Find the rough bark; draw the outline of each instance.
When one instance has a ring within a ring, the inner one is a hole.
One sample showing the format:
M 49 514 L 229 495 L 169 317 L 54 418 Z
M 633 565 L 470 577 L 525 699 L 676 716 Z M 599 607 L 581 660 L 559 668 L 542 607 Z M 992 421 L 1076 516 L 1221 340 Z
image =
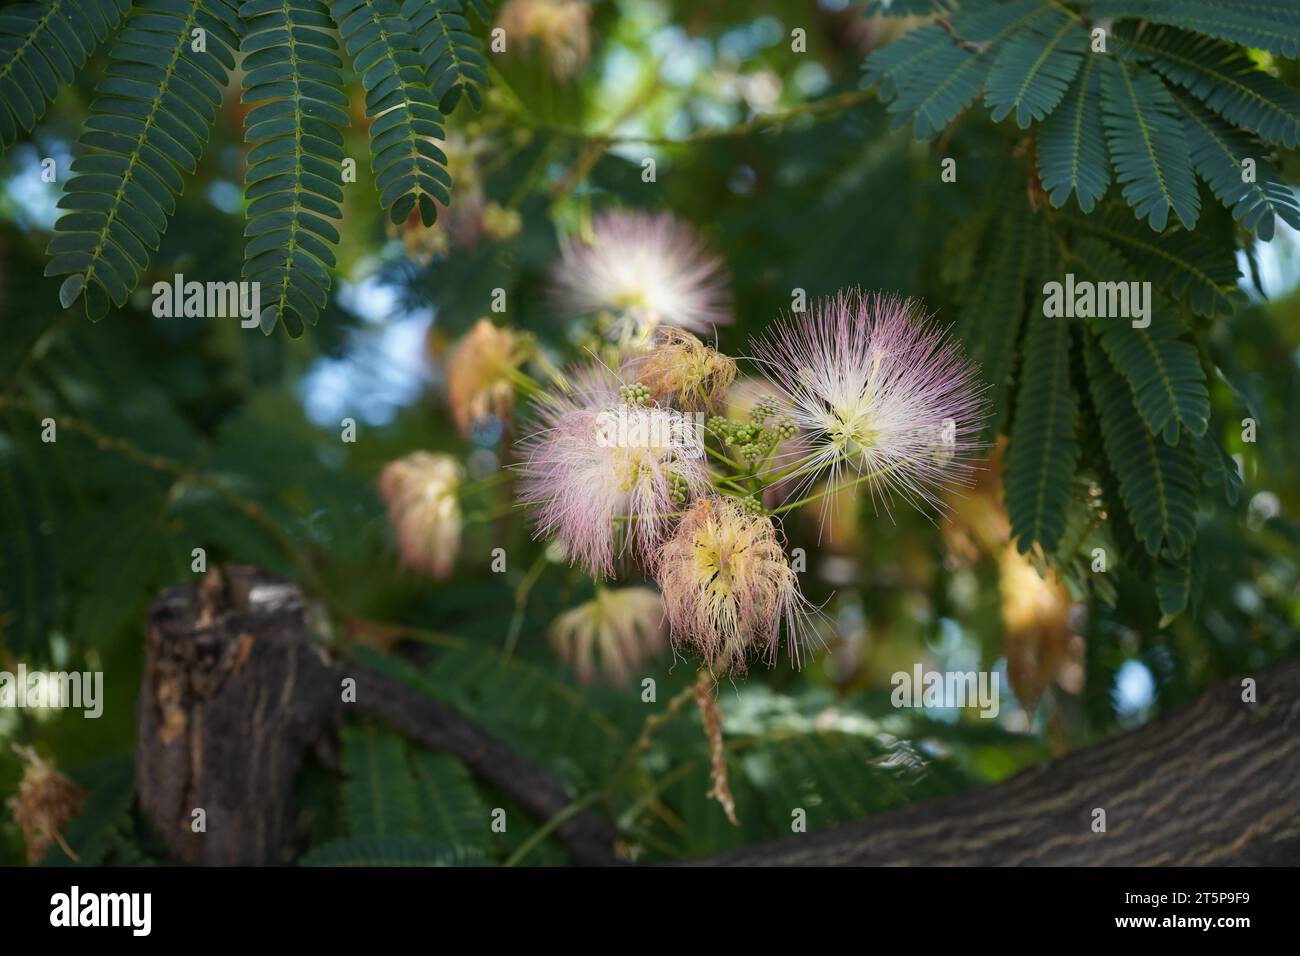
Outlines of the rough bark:
M 327 755 L 344 713 L 375 716 L 420 745 L 458 757 L 475 773 L 517 801 L 541 822 L 566 809 L 573 799 L 554 778 L 476 724 L 402 684 L 353 664 L 341 665 L 308 635 L 301 595 L 292 585 L 250 568 L 231 567 L 223 575 L 211 575 L 200 585 L 171 588 L 151 608 L 145 671 L 137 707 L 136 785 L 141 805 L 177 860 L 185 863 L 259 865 L 291 862 L 301 849 L 292 797 L 293 781 L 309 748 Z M 556 835 L 576 861 L 589 864 L 614 863 L 612 831 L 598 818 L 581 812 L 558 826 Z M 343 703 L 342 678 L 356 679 L 356 703 Z M 195 809 L 206 812 L 206 831 L 193 832 Z
M 214 864 L 289 863 L 301 850 L 291 784 L 308 748 L 327 755 L 339 723 L 347 712 L 375 716 L 420 745 L 458 757 L 478 776 L 512 797 L 540 822 L 569 806 L 573 797 L 552 777 L 476 724 L 410 688 L 353 664 L 340 665 L 309 637 L 297 588 L 250 568 L 230 568 L 224 578 L 166 591 L 151 609 L 145 674 L 138 707 L 137 785 L 142 807 L 179 861 Z M 1300 658 L 1257 673 L 1257 703 L 1244 703 L 1239 678 L 1211 687 L 1188 709 L 1030 770 L 1000 784 L 845 825 L 691 861 L 697 865 L 1163 865 L 1300 863 Z M 602 820 L 583 811 L 555 830 L 576 863 L 613 864 L 613 833 Z M 357 704 L 343 704 L 339 684 L 345 675 L 357 679 Z M 207 833 L 191 832 L 193 809 L 207 811 Z M 1106 832 L 1092 830 L 1096 808 L 1106 810 Z
M 1240 678 L 1212 686 L 1188 710 L 1162 717 L 1136 730 L 1034 768 L 1000 784 L 950 798 L 927 802 L 843 826 L 740 849 L 693 862 L 706 865 L 1085 865 L 1300 865 L 1300 658 L 1257 673 L 1257 703 L 1243 703 Z M 1105 809 L 1106 832 L 1093 832 L 1094 808 Z

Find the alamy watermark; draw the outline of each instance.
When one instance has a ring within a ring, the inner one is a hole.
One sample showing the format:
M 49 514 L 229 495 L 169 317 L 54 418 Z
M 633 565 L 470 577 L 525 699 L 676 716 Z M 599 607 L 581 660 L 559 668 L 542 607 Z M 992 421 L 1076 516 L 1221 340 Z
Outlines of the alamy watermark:
M 1107 282 L 1076 281 L 1074 273 L 1067 273 L 1064 283 L 1052 281 L 1043 285 L 1043 316 L 1051 318 L 1129 318 L 1133 328 L 1145 329 L 1150 325 L 1152 300 L 1151 281 Z
M 162 318 L 194 317 L 199 318 L 218 318 L 239 317 L 241 328 L 251 328 L 259 325 L 261 312 L 260 282 L 211 282 L 185 281 L 183 274 L 177 273 L 171 283 L 159 281 L 152 286 L 154 316 Z
M 978 706 L 982 718 L 995 718 L 1000 710 L 1000 676 L 998 672 L 979 671 L 953 672 L 925 671 L 921 663 L 917 663 L 912 673 L 904 671 L 895 672 L 891 677 L 891 683 L 894 687 L 890 699 L 894 707 L 937 708 Z
M 96 927 L 128 927 L 135 937 L 150 936 L 152 893 L 133 893 L 81 892 L 79 886 L 73 885 L 68 893 L 56 893 L 51 898 L 50 925 L 57 928 Z
M 615 409 L 600 412 L 596 417 L 596 443 L 602 447 L 639 448 L 671 450 L 683 458 L 700 458 L 705 454 L 704 444 L 707 416 L 702 412 L 683 412 L 672 409 L 621 404 Z
M 28 671 L 25 664 L 20 663 L 16 673 L 0 670 L 0 708 L 65 708 L 82 709 L 85 718 L 98 719 L 103 713 L 103 672 L 56 672 Z

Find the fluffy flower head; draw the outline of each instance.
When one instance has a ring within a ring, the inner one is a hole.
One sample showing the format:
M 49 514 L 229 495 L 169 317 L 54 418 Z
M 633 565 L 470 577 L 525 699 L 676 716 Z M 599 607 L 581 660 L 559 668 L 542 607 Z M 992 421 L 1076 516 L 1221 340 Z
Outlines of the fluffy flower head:
M 698 499 L 663 548 L 656 572 L 671 627 L 674 645 L 695 651 L 715 674 L 744 670 L 750 657 L 756 654 L 775 664 L 781 624 L 785 623 L 789 653 L 796 664 L 810 626 L 809 609 L 779 541 L 772 518 L 750 511 L 733 498 L 714 496 Z
M 514 42 L 521 40 L 526 47 L 538 43 L 555 76 L 560 79 L 566 79 L 577 73 L 586 63 L 590 55 L 590 40 L 589 19 L 593 8 L 584 0 L 510 0 L 499 13 L 498 24 Z
M 707 254 L 703 241 L 694 230 L 668 214 L 616 211 L 595 217 L 590 243 L 574 237 L 561 243 L 562 258 L 553 271 L 553 296 L 557 307 L 563 312 L 583 315 L 608 312 L 642 334 L 663 323 L 699 332 L 730 321 L 727 287 L 719 260 Z
M 459 463 L 449 455 L 417 452 L 389 463 L 382 472 L 379 485 L 381 495 L 387 506 L 389 521 L 397 536 L 402 562 L 411 568 L 441 580 L 450 575 L 459 546 L 462 525 L 458 494 L 462 474 Z
M 40 863 L 53 843 L 58 842 L 74 860 L 76 856 L 63 840 L 62 831 L 69 821 L 79 813 L 87 794 L 29 747 L 15 747 L 24 764 L 24 772 L 16 793 L 7 803 L 22 834 L 27 850 L 27 861 L 30 866 Z
M 667 645 L 666 621 L 662 600 L 654 590 L 644 587 L 609 589 L 601 587 L 593 599 L 560 615 L 551 626 L 551 641 L 557 652 L 577 669 L 579 680 L 589 685 L 599 676 L 615 687 L 625 684 L 644 661 L 661 653 Z
M 520 335 L 507 328 L 499 328 L 487 319 L 481 319 L 456 345 L 447 367 L 448 397 L 454 419 L 461 433 L 467 437 L 474 422 L 493 414 L 504 421 L 513 409 L 514 395 L 513 373 L 525 359 L 526 349 Z
M 831 490 L 861 481 L 886 508 L 895 494 L 921 508 L 941 508 L 940 493 L 947 487 L 970 480 L 969 454 L 980 446 L 975 442 L 985 412 L 973 368 L 945 335 L 925 318 L 918 303 L 885 295 L 853 292 L 818 301 L 809 312 L 778 322 L 754 348 L 764 375 L 782 395 L 782 410 L 799 428 L 809 453 L 797 473 L 809 482 L 820 469 L 829 469 Z
M 736 378 L 737 368 L 734 360 L 704 343 L 691 333 L 672 327 L 664 327 L 649 351 L 629 362 L 629 370 L 638 384 L 646 385 L 654 401 L 669 402 L 682 409 L 693 410 L 713 407 L 726 392 Z
M 615 375 L 597 366 L 576 377 L 577 385 L 569 394 L 548 397 L 538 404 L 538 430 L 521 442 L 522 455 L 520 499 L 534 510 L 538 536 L 554 536 L 564 545 L 571 559 L 580 562 L 599 578 L 613 574 L 615 556 L 628 546 L 650 567 L 680 508 L 708 486 L 708 474 L 698 436 L 680 413 L 655 405 L 628 404 L 620 398 L 620 385 Z

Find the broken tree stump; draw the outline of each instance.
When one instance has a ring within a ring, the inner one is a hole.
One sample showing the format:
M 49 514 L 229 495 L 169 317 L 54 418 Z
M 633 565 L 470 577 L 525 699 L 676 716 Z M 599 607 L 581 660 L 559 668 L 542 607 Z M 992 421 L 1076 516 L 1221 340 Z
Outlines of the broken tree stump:
M 302 601 L 296 589 L 246 568 L 229 568 L 225 579 L 211 574 L 202 585 L 170 588 L 154 603 L 149 616 L 146 663 L 137 709 L 136 785 L 142 808 L 179 862 L 209 864 L 273 864 L 290 862 L 294 854 L 292 784 L 305 751 L 331 730 L 336 715 L 337 685 L 322 649 L 306 641 Z M 206 832 L 194 832 L 193 823 L 197 809 L 206 814 Z
M 145 669 L 137 709 L 136 787 L 142 808 L 179 862 L 215 865 L 267 865 L 291 863 L 303 849 L 293 803 L 293 782 L 307 750 L 332 753 L 338 727 L 346 714 L 378 718 L 418 745 L 459 758 L 476 776 L 510 796 L 541 823 L 569 808 L 574 798 L 556 779 L 468 718 L 399 682 L 353 663 L 341 664 L 308 632 L 302 595 L 294 585 L 253 568 L 234 566 L 209 574 L 201 584 L 169 588 L 155 601 L 149 616 Z M 571 815 L 555 828 L 555 836 L 579 864 L 615 864 L 612 827 L 587 811 Z M 344 703 L 341 687 L 344 676 L 356 680 L 356 703 Z M 194 832 L 195 810 L 204 811 L 207 832 Z

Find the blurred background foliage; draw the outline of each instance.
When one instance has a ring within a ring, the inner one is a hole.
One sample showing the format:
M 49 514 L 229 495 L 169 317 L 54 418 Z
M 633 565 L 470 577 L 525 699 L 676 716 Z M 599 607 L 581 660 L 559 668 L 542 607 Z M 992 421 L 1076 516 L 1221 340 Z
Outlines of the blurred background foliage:
M 989 781 L 1189 702 L 1206 683 L 1295 653 L 1300 617 L 1297 463 L 1300 459 L 1300 237 L 1281 222 L 1271 243 L 1254 242 L 1209 200 L 1201 227 L 1240 247 L 1242 305 L 1193 329 L 1211 363 L 1212 432 L 1240 468 L 1245 486 L 1235 502 L 1204 494 L 1196 517 L 1202 564 L 1196 607 L 1165 622 L 1149 576 L 1112 568 L 1104 586 L 1073 595 L 1011 546 L 996 468 L 938 524 L 904 510 L 875 515 L 866 501 L 838 510 L 834 537 L 819 537 L 817 513 L 787 519 L 789 545 L 807 550 L 804 591 L 827 612 L 826 648 L 801 671 L 757 669 L 720 693 L 739 828 L 708 798 L 708 752 L 688 696 L 694 667 L 666 656 L 642 669 L 657 682 L 657 703 L 643 703 L 639 679 L 621 687 L 583 686 L 547 643 L 550 622 L 594 593 L 590 581 L 532 540 L 502 484 L 470 501 L 455 575 L 438 584 L 401 568 L 375 484 L 384 464 L 416 449 L 451 451 L 480 479 L 511 461 L 512 423 L 492 421 L 462 439 L 442 397 L 449 346 L 488 311 L 493 289 L 506 290 L 506 322 L 530 332 L 557 361 L 574 355 L 569 328 L 547 308 L 544 273 L 557 255 L 557 238 L 609 206 L 668 210 L 701 228 L 730 271 L 736 323 L 719 331 L 719 348 L 734 355 L 803 288 L 810 298 L 852 285 L 920 296 L 943 323 L 957 323 L 967 282 L 991 270 L 989 226 L 1022 202 L 1032 175 L 1015 127 L 970 109 L 937 149 L 895 126 L 873 92 L 859 89 L 865 56 L 916 24 L 837 2 L 602 0 L 571 14 L 562 37 L 491 58 L 482 111 L 461 103 L 448 124 L 454 203 L 434 228 L 387 223 L 364 161 L 346 193 L 336 293 L 300 339 L 241 330 L 236 320 L 154 318 L 147 289 L 156 280 L 229 281 L 242 265 L 243 109 L 229 91 L 210 145 L 131 304 L 95 324 L 58 305 L 58 279 L 40 278 L 62 184 L 41 182 L 41 158 L 55 157 L 61 177 L 106 58 L 100 50 L 34 131 L 0 158 L 0 668 L 103 670 L 107 705 L 99 721 L 72 712 L 0 710 L 0 794 L 16 793 L 24 762 L 9 744 L 33 745 L 89 794 L 63 835 L 83 863 L 158 861 L 161 847 L 131 811 L 131 761 L 145 609 L 161 587 L 194 579 L 190 556 L 259 565 L 297 581 L 313 599 L 320 637 L 452 704 L 567 780 L 580 798 L 618 821 L 624 851 L 634 859 L 677 859 L 789 833 L 794 807 L 816 828 Z M 357 724 L 344 730 L 342 777 L 313 765 L 300 782 L 308 863 L 563 862 L 563 851 L 515 812 L 507 835 L 488 831 L 488 808 L 510 805 L 449 758 L 422 753 L 381 728 Z M 995 721 L 967 712 L 894 710 L 888 677 L 919 662 L 937 670 L 995 669 L 1014 683 Z M 367 155 L 359 86 L 348 78 L 354 113 L 345 154 Z M 0 863 L 24 859 L 21 832 L 7 814 L 0 825 Z M 957 158 L 958 182 L 940 181 L 939 156 Z M 1280 59 L 1269 67 L 1295 86 L 1298 64 Z M 1281 170 L 1294 183 L 1300 158 L 1284 149 Z M 57 420 L 57 443 L 41 442 L 41 419 Z M 661 714 L 677 705 L 641 747 L 647 718 Z M 495 547 L 506 549 L 507 571 L 489 570 Z M 1241 419 L 1257 421 L 1257 442 L 1243 442 Z M 791 50 L 792 29 L 806 30 L 806 53 Z M 345 418 L 358 422 L 355 443 L 340 440 Z M 656 159 L 656 181 L 642 181 L 644 158 Z

